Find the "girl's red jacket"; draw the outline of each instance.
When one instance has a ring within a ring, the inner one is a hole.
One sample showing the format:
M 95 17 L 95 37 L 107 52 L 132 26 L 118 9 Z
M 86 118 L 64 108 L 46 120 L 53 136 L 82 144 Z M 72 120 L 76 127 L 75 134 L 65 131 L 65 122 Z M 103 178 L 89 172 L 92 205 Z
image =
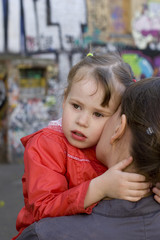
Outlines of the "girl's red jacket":
M 46 217 L 52 217 L 77 214 L 80 213 L 85 213 L 90 214 L 95 204 L 85 209 L 84 208 L 84 200 L 91 179 L 95 178 L 106 171 L 106 167 L 97 160 L 95 154 L 95 148 L 83 149 L 78 149 L 69 144 L 62 131 L 60 126 L 56 127 L 54 126 L 50 126 L 30 135 L 22 138 L 21 140 L 25 148 L 24 157 L 24 174 L 22 178 L 24 201 L 25 205 L 18 214 L 16 225 L 17 229 L 20 233 L 28 226 L 34 222 Z

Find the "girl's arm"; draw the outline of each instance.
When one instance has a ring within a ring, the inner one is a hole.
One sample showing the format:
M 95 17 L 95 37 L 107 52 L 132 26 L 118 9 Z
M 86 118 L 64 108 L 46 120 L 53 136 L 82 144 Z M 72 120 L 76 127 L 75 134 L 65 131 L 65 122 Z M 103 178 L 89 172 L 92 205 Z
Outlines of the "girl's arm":
M 85 196 L 89 186 L 90 180 L 83 183 L 75 187 L 69 189 L 67 179 L 65 175 L 67 166 L 66 163 L 66 154 L 64 149 L 59 145 L 61 144 L 52 141 L 47 137 L 39 134 L 32 139 L 30 139 L 26 147 L 24 154 L 25 172 L 23 178 L 23 186 L 25 202 L 28 209 L 32 209 L 33 214 L 35 221 L 45 217 L 54 217 L 58 216 L 71 215 L 81 213 L 86 213 L 90 214 L 94 205 L 85 209 L 84 206 L 84 202 Z
M 122 171 L 132 162 L 132 158 L 127 158 L 129 159 L 124 160 L 108 170 L 103 174 L 91 180 L 85 199 L 84 203 L 84 207 L 86 207 L 86 208 L 92 204 L 101 200 L 106 197 L 113 198 L 123 199 L 131 201 L 137 201 L 139 200 L 147 194 L 150 190 L 150 184 L 147 182 L 145 182 L 145 177 L 142 175 L 134 173 L 130 173 L 124 172 Z

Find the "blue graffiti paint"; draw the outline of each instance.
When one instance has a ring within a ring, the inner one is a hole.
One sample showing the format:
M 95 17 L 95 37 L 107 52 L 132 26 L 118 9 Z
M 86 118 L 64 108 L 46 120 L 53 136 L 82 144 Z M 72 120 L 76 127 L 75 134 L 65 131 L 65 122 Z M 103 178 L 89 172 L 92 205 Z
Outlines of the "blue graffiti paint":
M 142 74 L 146 77 L 151 77 L 152 76 L 154 71 L 153 72 L 153 68 L 149 62 L 149 60 L 148 62 L 145 58 L 141 57 L 139 59 L 138 65 L 139 64 L 141 70 L 141 74 Z

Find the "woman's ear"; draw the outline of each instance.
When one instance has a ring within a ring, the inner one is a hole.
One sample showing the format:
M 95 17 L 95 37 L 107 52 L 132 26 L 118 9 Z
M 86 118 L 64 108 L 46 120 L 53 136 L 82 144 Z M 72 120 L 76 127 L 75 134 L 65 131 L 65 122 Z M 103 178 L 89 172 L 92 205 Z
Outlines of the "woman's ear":
M 119 140 L 124 134 L 125 132 L 127 121 L 126 116 L 127 115 L 123 114 L 120 119 L 120 122 L 116 128 L 114 134 L 112 135 L 110 143 L 112 144 L 116 142 L 115 141 Z

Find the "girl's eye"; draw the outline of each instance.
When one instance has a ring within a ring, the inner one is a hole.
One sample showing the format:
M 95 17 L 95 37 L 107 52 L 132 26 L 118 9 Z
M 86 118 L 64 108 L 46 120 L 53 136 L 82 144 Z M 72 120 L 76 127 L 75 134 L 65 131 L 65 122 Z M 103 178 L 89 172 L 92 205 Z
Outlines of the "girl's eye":
M 72 104 L 75 109 L 80 109 L 80 106 L 77 104 Z
M 94 115 L 99 118 L 99 117 L 103 117 L 103 114 L 96 112 L 95 111 Z

